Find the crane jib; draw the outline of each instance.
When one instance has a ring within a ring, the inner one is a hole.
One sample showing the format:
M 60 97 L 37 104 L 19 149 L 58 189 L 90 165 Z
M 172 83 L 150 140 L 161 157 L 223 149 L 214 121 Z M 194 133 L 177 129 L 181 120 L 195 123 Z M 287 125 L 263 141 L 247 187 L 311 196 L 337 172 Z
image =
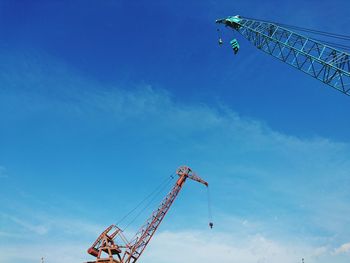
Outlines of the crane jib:
M 267 21 L 247 18 L 239 16 L 233 16 L 216 20 L 216 23 L 223 24 L 233 29 L 239 33 L 255 46 L 259 49 L 272 56 L 322 82 L 347 95 L 350 95 L 350 54 L 323 42 L 300 34 L 286 28 L 279 24 Z M 335 45 L 341 48 L 341 45 Z

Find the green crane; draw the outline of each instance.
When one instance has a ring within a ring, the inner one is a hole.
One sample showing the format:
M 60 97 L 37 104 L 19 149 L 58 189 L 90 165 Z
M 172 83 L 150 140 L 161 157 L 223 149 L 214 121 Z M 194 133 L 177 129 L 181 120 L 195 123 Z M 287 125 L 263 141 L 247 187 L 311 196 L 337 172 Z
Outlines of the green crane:
M 223 24 L 238 32 L 259 49 L 315 78 L 347 95 L 350 95 L 350 57 L 349 53 L 337 49 L 323 42 L 303 36 L 284 27 L 282 25 L 267 21 L 247 18 L 236 15 L 221 19 L 216 20 L 216 23 Z M 233 39 L 230 43 L 236 55 L 239 48 L 237 39 Z M 350 37 L 338 35 L 346 40 L 350 40 Z M 338 45 L 341 48 L 347 48 L 346 46 Z M 218 43 L 222 44 L 221 38 Z

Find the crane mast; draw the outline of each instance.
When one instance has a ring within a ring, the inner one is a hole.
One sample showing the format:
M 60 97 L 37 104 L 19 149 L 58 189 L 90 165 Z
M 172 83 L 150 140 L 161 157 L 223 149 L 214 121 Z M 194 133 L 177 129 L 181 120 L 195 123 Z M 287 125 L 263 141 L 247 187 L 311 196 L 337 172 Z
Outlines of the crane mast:
M 188 178 L 208 186 L 207 182 L 203 180 L 197 175 L 187 166 L 182 166 L 175 171 L 179 177 L 172 189 L 166 196 L 158 207 L 146 221 L 144 225 L 139 229 L 133 239 L 129 243 L 123 234 L 123 231 L 115 225 L 111 225 L 104 231 L 101 234 L 88 250 L 89 255 L 96 257 L 96 261 L 92 261 L 87 263 L 135 263 L 141 255 L 147 246 L 156 231 L 182 188 L 187 178 Z M 122 243 L 117 244 L 117 237 Z M 102 258 L 106 253 L 108 257 Z
M 216 20 L 216 23 L 224 24 L 238 32 L 259 49 L 288 64 L 332 87 L 345 94 L 350 96 L 350 55 L 345 52 L 324 44 L 320 42 L 304 36 L 273 23 L 265 21 L 246 18 L 239 16 L 232 16 L 230 17 Z

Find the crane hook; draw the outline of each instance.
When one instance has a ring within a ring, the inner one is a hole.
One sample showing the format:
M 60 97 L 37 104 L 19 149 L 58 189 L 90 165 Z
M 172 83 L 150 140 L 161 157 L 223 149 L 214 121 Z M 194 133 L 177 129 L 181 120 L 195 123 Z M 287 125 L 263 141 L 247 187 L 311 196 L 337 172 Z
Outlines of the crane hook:
M 212 218 L 211 199 L 210 194 L 209 187 L 207 187 L 207 191 L 208 205 L 208 217 L 209 225 L 210 229 L 212 229 L 214 225 L 213 222 Z
M 218 44 L 221 45 L 223 44 L 223 41 L 221 36 L 220 29 L 217 29 L 218 35 Z

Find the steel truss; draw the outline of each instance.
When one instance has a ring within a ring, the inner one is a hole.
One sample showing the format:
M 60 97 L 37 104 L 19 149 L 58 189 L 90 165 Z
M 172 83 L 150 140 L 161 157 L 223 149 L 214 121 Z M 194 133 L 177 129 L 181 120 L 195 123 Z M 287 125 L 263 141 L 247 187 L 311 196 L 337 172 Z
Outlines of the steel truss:
M 224 19 L 220 19 L 215 22 L 222 23 L 232 28 L 241 34 L 259 49 L 315 78 L 347 95 L 350 95 L 350 55 L 344 52 L 307 37 L 303 36 L 271 22 L 250 19 L 238 16 L 235 16 Z

